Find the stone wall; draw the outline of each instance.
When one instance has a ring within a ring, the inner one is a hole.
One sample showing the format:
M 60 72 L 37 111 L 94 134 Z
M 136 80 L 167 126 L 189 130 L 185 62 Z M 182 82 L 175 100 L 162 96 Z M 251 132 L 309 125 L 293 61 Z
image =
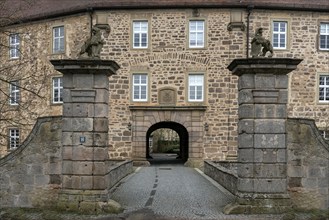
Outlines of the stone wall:
M 235 162 L 231 162 L 221 161 L 223 162 L 215 161 L 205 161 L 204 164 L 204 173 L 213 179 L 228 190 L 230 192 L 235 195 L 236 195 L 237 191 L 237 184 L 238 180 L 237 171 L 237 163 Z
M 325 141 L 319 132 L 315 124 L 314 120 L 304 119 L 287 119 L 287 185 L 290 198 L 294 208 L 305 210 L 310 209 L 323 209 L 325 210 L 329 208 L 329 143 Z M 211 162 L 205 161 L 205 173 L 234 194 L 236 193 L 236 188 L 233 184 L 237 182 L 237 178 L 235 169 L 229 166 L 227 167 L 224 162 Z
M 0 207 L 31 207 L 49 205 L 53 204 L 53 202 L 58 197 L 58 193 L 61 187 L 61 158 L 62 154 L 61 143 L 61 124 L 62 122 L 61 117 L 40 118 L 35 125 L 32 131 L 20 148 L 19 148 L 0 160 L 0 195 L 1 199 L 0 203 Z
M 319 132 L 313 120 L 301 119 L 289 119 L 287 123 L 287 151 L 288 165 L 287 169 L 288 181 L 288 191 L 295 206 L 304 209 L 315 209 L 319 208 L 324 209 L 329 209 L 329 143 L 325 141 Z
M 39 118 L 32 131 L 27 138 L 22 144 L 22 146 L 4 157 L 0 159 L 0 207 L 44 207 L 48 208 L 57 204 L 54 201 L 60 202 L 60 196 L 62 192 L 62 142 L 62 117 L 46 117 L 44 118 Z M 106 166 L 107 170 L 106 175 L 107 190 L 112 187 L 124 177 L 133 171 L 132 165 L 132 161 L 107 161 Z
M 201 122 L 209 124 L 209 130 L 202 134 L 201 154 L 204 159 L 219 160 L 226 160 L 230 155 L 237 156 L 237 77 L 230 74 L 226 67 L 233 59 L 245 57 L 246 49 L 247 33 L 238 29 L 228 32 L 227 27 L 230 21 L 231 9 L 199 9 L 200 17 L 193 17 L 193 9 L 163 9 L 159 10 L 106 10 L 94 13 L 93 24 L 97 23 L 95 18 L 100 14 L 104 15 L 111 28 L 111 33 L 103 32 L 105 44 L 101 54 L 102 59 L 115 60 L 121 67 L 116 76 L 110 78 L 109 108 L 109 152 L 111 158 L 122 159 L 132 158 L 134 153 L 133 136 L 139 135 L 128 129 L 128 123 L 135 124 L 133 113 L 128 106 L 159 106 L 158 94 L 160 89 L 170 87 L 176 91 L 177 99 L 175 106 L 192 106 L 201 105 L 207 107 Z M 329 73 L 329 52 L 317 51 L 318 27 L 320 21 L 328 21 L 328 13 L 310 12 L 263 10 L 253 10 L 250 19 L 250 41 L 257 27 L 265 27 L 264 36 L 270 40 L 271 23 L 274 19 L 288 21 L 289 46 L 287 50 L 275 50 L 275 57 L 293 57 L 304 59 L 295 72 L 288 75 L 290 88 L 287 113 L 289 117 L 305 117 L 315 119 L 317 126 L 321 128 L 328 127 L 329 109 L 327 104 L 319 104 L 316 99 L 317 93 L 318 73 Z M 36 71 L 47 71 L 51 76 L 60 75 L 49 64 L 49 59 L 70 58 L 76 58 L 83 41 L 89 36 L 90 21 L 89 14 L 77 14 L 77 15 L 38 21 L 32 24 L 28 23 L 12 27 L 12 30 L 23 28 L 28 28 L 32 38 L 38 43 L 33 49 L 33 58 L 38 57 L 38 67 Z M 205 102 L 197 104 L 187 102 L 187 76 L 188 72 L 203 72 L 206 77 Z M 131 75 L 136 72 L 146 72 L 150 78 L 150 101 L 146 103 L 135 103 L 131 101 Z M 150 27 L 150 47 L 146 49 L 132 49 L 131 24 L 134 19 L 145 19 L 149 21 Z M 201 49 L 188 49 L 188 19 L 206 19 L 206 47 Z M 38 116 L 55 115 L 61 115 L 61 106 L 50 104 L 51 93 L 50 89 L 51 79 L 49 78 L 44 92 L 46 99 L 37 102 L 32 112 Z M 51 54 L 51 26 L 65 24 L 66 32 L 66 52 L 58 55 Z M 6 142 L 3 138 L 0 143 L 3 154 L 8 150 Z M 244 8 L 241 12 L 244 24 L 246 23 L 247 14 Z

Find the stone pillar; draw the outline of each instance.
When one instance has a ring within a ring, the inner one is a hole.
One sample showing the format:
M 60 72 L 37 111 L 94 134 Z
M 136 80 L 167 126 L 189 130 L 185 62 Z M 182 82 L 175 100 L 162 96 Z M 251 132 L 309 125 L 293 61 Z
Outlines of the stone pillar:
M 301 61 L 300 59 L 271 58 L 255 58 L 251 59 L 236 59 L 227 67 L 235 75 L 239 75 L 238 88 L 239 92 L 238 99 L 239 106 L 238 141 L 238 185 L 237 183 L 238 198 L 236 203 L 226 206 L 225 212 L 229 214 L 246 213 L 278 213 L 290 208 L 291 205 L 287 191 L 287 160 L 286 137 L 287 108 L 288 94 L 288 73 L 294 70 Z
M 109 82 L 108 77 L 116 72 L 119 68 L 118 64 L 114 61 L 92 60 L 87 59 L 85 60 L 52 60 L 51 62 L 57 71 L 63 73 L 63 100 L 62 151 L 62 187 L 61 200 L 66 208 L 72 210 L 82 210 L 84 205 L 93 211 L 95 202 L 103 201 L 107 201 L 107 184 L 106 180 L 108 155 L 108 116 Z

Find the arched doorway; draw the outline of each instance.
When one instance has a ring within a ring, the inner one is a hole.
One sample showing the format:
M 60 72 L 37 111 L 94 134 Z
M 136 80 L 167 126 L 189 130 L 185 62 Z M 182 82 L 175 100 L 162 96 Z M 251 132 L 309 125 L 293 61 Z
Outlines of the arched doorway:
M 185 162 L 188 160 L 189 136 L 187 129 L 182 125 L 178 123 L 174 122 L 167 121 L 165 122 L 160 122 L 153 125 L 147 130 L 146 139 L 146 159 L 147 157 L 151 163 L 152 159 L 150 149 L 150 137 L 153 132 L 159 129 L 161 129 L 165 128 L 174 130 L 178 134 L 179 138 L 179 152 L 178 154 L 175 162 Z

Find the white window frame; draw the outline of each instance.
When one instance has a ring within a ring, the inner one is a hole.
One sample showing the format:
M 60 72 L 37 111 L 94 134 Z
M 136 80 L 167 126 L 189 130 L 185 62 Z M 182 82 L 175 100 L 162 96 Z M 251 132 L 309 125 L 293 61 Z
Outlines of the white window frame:
M 188 75 L 188 101 L 191 102 L 203 102 L 204 100 L 204 74 L 193 73 Z M 198 95 L 199 96 L 198 92 L 200 92 L 200 86 L 201 88 L 201 96 L 199 99 Z M 201 81 L 197 80 L 197 78 L 201 79 Z
M 288 22 L 286 21 L 273 21 L 272 26 L 272 39 L 273 49 L 287 49 L 288 39 Z M 282 35 L 284 38 L 283 40 L 284 46 L 281 46 L 282 41 L 281 39 Z M 278 24 L 278 30 L 275 30 L 275 24 Z M 282 25 L 284 25 L 285 30 L 283 31 L 281 31 Z M 276 35 L 277 37 L 277 43 L 276 40 Z
M 148 29 L 149 31 L 148 22 L 147 20 L 135 20 L 137 21 L 133 21 L 133 37 L 132 35 L 133 41 L 133 48 L 138 49 L 143 49 L 148 48 L 149 41 L 148 36 L 149 38 Z M 146 35 L 146 44 L 144 47 L 142 40 L 145 37 L 142 35 Z M 138 40 L 138 42 L 134 41 L 136 40 L 135 36 L 137 36 Z M 146 31 L 145 28 L 145 23 L 146 25 Z M 134 44 L 136 43 L 137 45 Z
M 55 53 L 61 53 L 65 52 L 65 29 L 63 25 L 61 26 L 59 26 L 53 27 L 53 42 L 52 52 Z M 56 35 L 56 30 L 58 31 Z
M 9 55 L 10 59 L 16 59 L 20 57 L 20 39 L 19 34 L 10 34 L 9 39 L 9 44 L 10 48 Z
M 18 128 L 10 128 L 9 131 L 9 148 L 10 150 L 14 150 L 18 148 L 19 147 L 19 143 L 20 139 L 19 134 L 20 132 Z
M 12 105 L 18 105 L 20 101 L 20 94 L 19 81 L 11 81 L 9 85 L 9 104 Z
M 133 74 L 132 79 L 132 88 L 133 86 L 132 93 L 132 100 L 138 102 L 144 102 L 148 101 L 148 76 L 149 75 L 140 73 L 141 74 Z M 142 83 L 142 77 L 145 77 L 146 79 L 145 83 Z M 142 91 L 145 91 L 145 97 L 141 97 L 143 96 Z M 138 77 L 138 82 L 136 82 L 136 81 Z M 137 98 L 135 95 L 136 92 Z
M 329 103 L 329 98 L 325 98 L 328 97 L 329 97 L 329 74 L 320 74 L 319 77 L 319 81 L 318 85 L 319 85 L 318 95 L 318 99 L 319 103 Z M 319 99 L 321 98 L 320 93 L 322 89 L 323 91 L 323 99 Z M 323 76 L 323 85 L 321 85 L 321 79 Z
M 63 103 L 63 77 L 53 77 L 52 80 L 52 103 L 57 104 Z
M 189 23 L 189 48 L 204 48 L 205 46 L 205 21 L 203 20 L 190 20 Z M 201 33 L 201 44 L 198 44 L 199 39 L 200 40 L 198 36 L 200 36 Z M 195 28 L 192 28 L 192 24 L 195 24 Z M 192 44 L 192 40 L 196 41 L 194 42 L 196 43 Z M 202 26 L 203 27 L 199 29 L 200 26 Z M 195 37 L 195 38 L 193 37 L 194 35 Z
M 319 38 L 319 49 L 322 50 L 329 50 L 329 22 L 322 22 L 320 23 Z M 326 47 L 321 47 L 321 37 L 324 37 L 325 42 L 324 46 Z

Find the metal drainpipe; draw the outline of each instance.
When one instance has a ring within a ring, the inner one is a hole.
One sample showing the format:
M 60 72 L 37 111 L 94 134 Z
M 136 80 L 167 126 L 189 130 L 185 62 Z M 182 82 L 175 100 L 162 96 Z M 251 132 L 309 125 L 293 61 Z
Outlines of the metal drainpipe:
M 92 32 L 93 22 L 93 8 L 87 8 L 87 12 L 89 12 L 90 22 L 90 38 L 92 36 Z
M 248 5 L 247 8 L 248 13 L 247 20 L 247 43 L 246 58 L 249 58 L 249 37 L 250 21 L 250 15 L 254 7 L 253 5 Z

